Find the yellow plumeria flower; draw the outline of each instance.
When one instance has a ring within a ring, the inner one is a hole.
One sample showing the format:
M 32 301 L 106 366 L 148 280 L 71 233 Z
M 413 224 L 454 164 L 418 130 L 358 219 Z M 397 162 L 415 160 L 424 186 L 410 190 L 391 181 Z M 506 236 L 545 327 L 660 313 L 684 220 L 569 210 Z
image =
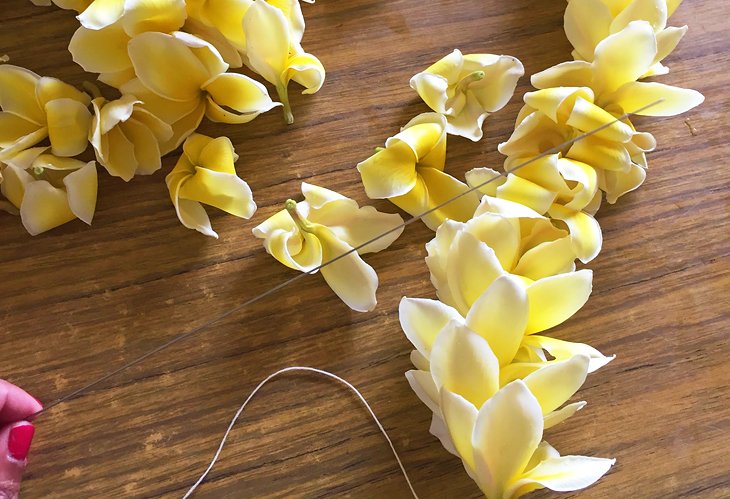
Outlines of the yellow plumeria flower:
M 615 121 L 616 116 L 595 105 L 593 91 L 587 87 L 558 87 L 525 94 L 526 106 L 521 110 L 518 124 L 509 140 L 499 145 L 499 150 L 506 156 L 505 169 L 509 170 L 521 163 L 561 144 L 580 134 Z M 559 153 L 556 157 L 589 165 L 596 170 L 598 188 L 605 192 L 607 201 L 612 204 L 622 195 L 639 187 L 644 181 L 647 164 L 645 153 L 654 149 L 657 143 L 651 134 L 636 131 L 630 121 L 626 119 L 579 141 Z M 545 180 L 536 166 L 530 165 L 514 173 L 519 177 L 537 183 L 549 191 L 554 189 L 559 204 L 592 213 L 597 209 L 600 203 L 600 196 L 582 207 L 578 206 L 570 188 L 562 183 Z M 529 201 L 521 200 L 539 211 L 546 212 L 548 207 L 539 201 L 545 198 L 539 196 Z M 552 165 L 555 161 L 547 161 L 542 165 Z
M 453 320 L 439 331 L 431 346 L 428 369 L 410 370 L 405 375 L 417 396 L 433 411 L 432 427 L 446 448 L 454 448 L 460 456 L 470 455 L 459 442 L 450 442 L 443 430 L 443 423 L 448 417 L 441 404 L 445 396 L 458 396 L 465 402 L 471 404 L 475 412 L 505 384 L 514 381 L 515 377 L 505 377 L 501 371 L 500 360 L 494 352 L 489 341 L 484 336 L 473 331 L 459 320 Z M 524 380 L 540 403 L 546 427 L 551 427 L 563 421 L 585 406 L 586 402 L 577 402 L 561 407 L 584 383 L 589 370 L 590 358 L 581 352 L 565 360 L 543 362 L 529 370 L 523 367 L 519 373 L 525 373 Z
M 96 166 L 94 161 L 87 163 L 70 158 L 61 158 L 45 153 L 48 147 L 38 147 L 25 150 L 6 161 L 0 186 L 3 196 L 18 209 L 23 225 L 31 235 L 36 235 L 78 218 L 90 225 L 95 211 L 97 193 L 97 177 Z
M 602 242 L 600 227 L 593 216 L 601 204 L 601 191 L 605 192 L 607 201 L 612 204 L 622 195 L 639 187 L 646 177 L 646 152 L 654 149 L 656 142 L 651 134 L 637 132 L 629 120 L 615 121 L 616 115 L 606 111 L 594 104 L 594 93 L 589 87 L 558 87 L 525 94 L 526 105 L 519 114 L 517 126 L 509 140 L 499 145 L 499 151 L 507 156 L 504 169 L 508 171 L 581 134 L 605 125 L 610 126 L 593 135 L 576 142 L 562 151 L 532 162 L 500 179 L 496 171 L 486 168 L 477 168 L 467 173 L 466 177 L 468 185 L 477 186 L 490 179 L 496 178 L 479 190 L 483 193 L 517 202 L 565 223 L 572 234 L 578 257 L 585 263 L 598 255 Z
M 166 177 L 166 182 L 180 222 L 187 228 L 194 229 L 205 235 L 217 238 L 217 233 L 212 229 L 208 215 L 202 205 L 206 204 L 220 209 L 230 214 L 247 219 L 255 213 L 256 207 L 251 190 L 247 183 L 237 176 L 234 165 L 238 158 L 230 141 L 227 137 L 212 138 L 198 134 L 193 134 L 188 137 L 183 146 L 183 154 L 174 168 Z
M 566 36 L 574 47 L 573 56 L 575 60 L 593 61 L 596 46 L 610 35 L 616 33 L 633 21 L 648 21 L 655 33 L 657 45 L 657 53 L 650 71 L 641 76 L 648 76 L 667 73 L 668 69 L 659 62 L 672 52 L 687 31 L 687 26 L 679 27 L 667 27 L 667 21 L 683 0 L 584 0 L 570 1 L 565 12 L 564 25 Z
M 488 115 L 504 107 L 513 95 L 518 80 L 525 72 L 520 60 L 510 56 L 500 56 L 489 54 L 473 54 L 463 55 L 458 49 L 410 79 L 410 85 L 431 109 L 446 116 L 447 120 L 447 133 L 464 137 L 476 142 L 482 138 L 482 125 Z
M 303 272 L 309 272 L 384 233 L 388 235 L 322 268 L 321 273 L 328 285 L 351 309 L 361 312 L 372 311 L 376 305 L 377 275 L 373 269 L 361 259 L 360 254 L 382 251 L 399 237 L 403 229 L 400 215 L 380 213 L 370 206 L 360 207 L 355 201 L 330 190 L 302 182 L 302 190 L 305 200 L 301 202 L 287 201 L 286 209 L 274 215 L 252 230 L 255 236 L 264 240 L 264 246 L 269 254 L 288 267 Z
M 520 169 L 524 175 L 510 174 L 504 179 L 497 171 L 487 168 L 478 168 L 467 172 L 467 183 L 475 188 L 490 180 L 486 186 L 480 188 L 480 193 L 535 208 L 558 223 L 562 222 L 570 233 L 575 255 L 585 264 L 597 256 L 602 246 L 602 233 L 598 223 L 593 216 L 600 203 L 600 193 L 598 189 L 598 177 L 595 171 L 590 165 L 552 155 L 531 163 L 530 178 L 525 178 L 527 167 Z
M 564 297 L 537 297 L 541 290 L 558 289 L 550 279 L 530 290 L 516 275 L 502 275 L 489 284 L 465 314 L 438 300 L 405 298 L 400 302 L 399 317 L 403 331 L 416 348 L 411 357 L 413 363 L 419 370 L 428 371 L 434 340 L 449 323 L 454 322 L 465 326 L 487 340 L 502 369 L 500 377 L 503 384 L 515 379 L 524 377 L 546 365 L 545 350 L 557 361 L 567 360 L 577 355 L 585 355 L 588 359 L 587 372 L 595 372 L 614 358 L 606 357 L 597 350 L 587 345 L 556 340 L 536 335 L 536 329 L 543 330 L 552 323 L 565 320 L 565 312 L 561 310 L 555 311 L 545 307 L 555 303 L 565 309 L 564 303 L 569 303 L 569 307 L 575 308 L 574 302 L 585 301 L 582 282 L 578 278 L 570 279 L 570 275 L 560 277 L 563 281 L 560 291 L 570 296 Z M 542 306 L 542 316 L 536 317 Z M 544 322 L 536 322 L 536 318 Z
M 654 82 L 637 81 L 650 70 L 658 54 L 658 49 L 656 36 L 650 23 L 645 21 L 633 21 L 620 31 L 609 36 L 597 44 L 592 62 L 576 61 L 562 63 L 532 76 L 531 81 L 536 88 L 541 89 L 564 86 L 575 87 L 590 87 L 595 95 L 595 103 L 606 110 L 619 114 L 636 111 L 661 99 L 661 102 L 637 113 L 646 116 L 673 116 L 690 110 L 703 102 L 704 98 L 699 92 Z
M 107 6 L 101 12 L 96 9 L 97 1 L 79 17 L 82 23 L 69 42 L 69 49 L 75 62 L 88 72 L 100 74 L 99 80 L 117 88 L 136 76 L 127 49 L 129 41 L 135 36 L 144 32 L 155 32 L 170 33 L 182 28 L 187 15 L 184 0 L 157 0 L 153 2 L 138 0 L 128 0 L 114 3 L 122 6 L 123 10 L 120 17 L 116 18 L 118 11 Z M 115 12 L 114 16 L 108 17 L 109 9 Z
M 546 442 L 542 441 L 544 428 L 541 405 L 525 381 L 517 380 L 502 388 L 477 410 L 463 398 L 445 391 L 441 401 L 451 439 L 462 447 L 461 455 L 466 469 L 488 499 L 505 499 L 516 498 L 534 490 L 545 488 L 560 492 L 579 490 L 593 484 L 609 470 L 616 460 L 581 456 L 562 456 Z
M 396 135 L 387 140 L 384 148 L 377 151 L 374 155 L 357 165 L 367 195 L 372 199 L 388 199 L 396 205 L 413 216 L 418 216 L 467 191 L 468 186 L 444 172 L 446 152 L 446 117 L 437 113 L 425 113 L 415 117 Z M 478 204 L 478 196 L 474 194 L 467 194 L 428 214 L 421 219 L 433 231 L 447 219 L 465 221 L 471 218 Z
M 529 301 L 529 315 L 525 328 L 527 334 L 533 334 L 553 327 L 565 321 L 584 305 L 590 295 L 592 282 L 592 271 L 585 269 L 575 271 L 576 252 L 568 232 L 554 227 L 550 220 L 530 209 L 517 203 L 485 196 L 471 221 L 463 223 L 448 220 L 436 232 L 435 238 L 426 245 L 428 255 L 426 261 L 439 299 L 457 310 L 465 318 L 474 305 L 498 277 L 510 274 L 518 277 Z
M 108 103 L 102 96 L 92 101 L 94 112 L 90 141 L 95 150 L 98 162 L 112 175 L 128 181 L 136 174 L 149 175 L 161 168 L 161 155 L 160 144 L 168 142 L 172 137 L 173 131 L 170 126 L 148 111 L 141 107 L 142 102 L 130 95 L 124 95 L 119 99 Z
M 136 35 L 129 43 L 129 52 L 137 77 L 126 84 L 121 89 L 123 93 L 133 95 L 144 103 L 144 107 L 173 127 L 173 138 L 161 148 L 163 154 L 176 148 L 200 123 L 204 114 L 212 121 L 234 124 L 246 123 L 279 104 L 273 102 L 262 84 L 242 74 L 226 73 L 228 66 L 219 53 L 211 44 L 190 34 L 179 32 L 171 34 L 149 32 Z
M 50 142 L 52 153 L 57 156 L 70 157 L 81 153 L 87 148 L 91 114 L 88 109 L 91 97 L 54 78 L 42 77 L 26 69 L 11 65 L 3 64 L 0 68 L 0 154 L 0 162 L 4 162 L 20 152 L 33 146 L 48 138 Z
M 287 123 L 294 123 L 288 96 L 288 84 L 292 80 L 305 87 L 304 94 L 312 94 L 317 92 L 325 81 L 325 70 L 320 61 L 314 56 L 301 50 L 300 44 L 301 36 L 297 37 L 298 29 L 294 29 L 285 12 L 273 4 L 289 5 L 289 2 L 267 2 L 263 0 L 253 0 L 243 19 L 243 27 L 246 39 L 245 55 L 247 65 L 276 87 L 280 99 L 283 105 Z M 303 19 L 301 29 L 303 33 Z M 287 13 L 291 14 L 291 8 Z

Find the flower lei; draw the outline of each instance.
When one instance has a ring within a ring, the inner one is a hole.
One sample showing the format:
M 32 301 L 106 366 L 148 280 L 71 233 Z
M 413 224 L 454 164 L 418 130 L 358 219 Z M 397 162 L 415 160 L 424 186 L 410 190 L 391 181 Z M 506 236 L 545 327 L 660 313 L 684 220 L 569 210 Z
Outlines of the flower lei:
M 447 134 L 480 141 L 484 119 L 507 104 L 524 70 L 515 57 L 453 52 L 412 78 L 410 84 L 432 111 L 415 117 L 358 167 L 368 197 L 389 200 L 413 216 L 420 216 L 436 235 L 427 245 L 427 263 L 438 300 L 403 297 L 398 311 L 402 328 L 413 347 L 407 381 L 433 414 L 431 432 L 455 455 L 488 498 L 512 498 L 540 488 L 571 492 L 591 485 L 610 469 L 615 459 L 560 455 L 543 437 L 544 430 L 562 422 L 587 405 L 584 401 L 566 404 L 590 374 L 613 360 L 589 345 L 560 340 L 542 333 L 566 321 L 585 304 L 592 290 L 592 270 L 576 268 L 575 259 L 587 264 L 599 254 L 603 237 L 595 215 L 604 197 L 610 203 L 644 183 L 648 153 L 657 146 L 652 134 L 637 131 L 629 119 L 615 119 L 662 99 L 640 114 L 671 117 L 699 105 L 704 99 L 697 91 L 641 80 L 670 71 L 662 62 L 674 49 L 688 28 L 667 27 L 667 20 L 682 0 L 568 0 L 564 27 L 575 58 L 531 76 L 535 91 L 526 94 L 511 137 L 498 148 L 505 157 L 505 177 L 490 168 L 473 168 L 463 182 L 444 172 Z M 163 0 L 153 3 L 134 0 L 52 0 L 57 6 L 77 10 L 82 25 L 68 46 L 76 62 L 122 94 L 108 102 L 93 85 L 87 93 L 15 66 L 0 65 L 0 189 L 7 200 L 0 207 L 19 213 L 26 229 L 34 235 L 76 218 L 91 223 L 96 199 L 96 165 L 77 158 L 91 145 L 98 161 L 109 173 L 125 180 L 160 169 L 160 157 L 184 143 L 182 156 L 166 180 L 179 220 L 187 227 L 214 237 L 203 203 L 246 219 L 257 209 L 249 186 L 235 174 L 236 155 L 230 140 L 194 134 L 203 117 L 226 123 L 245 123 L 280 104 L 291 123 L 287 86 L 292 79 L 312 94 L 321 87 L 325 72 L 318 60 L 300 47 L 305 26 L 297 0 Z M 359 255 L 386 249 L 402 232 L 402 217 L 380 213 L 330 190 L 303 183 L 304 202 L 287 201 L 283 210 L 253 229 L 270 254 L 289 267 L 306 273 L 347 252 L 322 270 L 323 278 L 353 310 L 368 311 L 376 306 L 377 274 Z M 226 70 L 246 64 L 276 88 L 281 103 L 273 103 L 262 83 Z M 543 153 L 600 126 L 601 131 L 548 156 Z M 539 158 L 516 171 L 513 166 Z
M 646 155 L 657 145 L 651 133 L 638 132 L 630 120 L 615 118 L 662 100 L 639 114 L 650 116 L 675 116 L 698 105 L 705 99 L 696 91 L 640 80 L 670 71 L 661 61 L 672 52 L 688 27 L 666 27 L 667 20 L 682 0 L 568 0 L 564 27 L 575 58 L 531 76 L 535 91 L 527 93 L 512 136 L 498 148 L 505 157 L 505 177 L 486 167 L 469 171 L 464 183 L 443 172 L 447 132 L 478 141 L 484 116 L 506 104 L 523 69 L 516 60 L 503 56 L 450 54 L 410 80 L 412 86 L 434 112 L 415 117 L 377 153 L 358 165 L 366 192 L 370 198 L 386 198 L 415 216 L 462 192 L 460 201 L 432 213 L 423 221 L 437 233 L 427 245 L 427 265 L 439 300 L 403 297 L 398 313 L 404 333 L 415 348 L 410 357 L 415 368 L 405 375 L 414 392 L 433 413 L 431 431 L 448 451 L 461 458 L 466 471 L 488 498 L 514 498 L 540 488 L 571 492 L 591 485 L 610 469 L 615 459 L 562 455 L 545 440 L 543 432 L 586 406 L 584 401 L 565 404 L 580 388 L 588 375 L 614 359 L 585 344 L 574 343 L 541 334 L 569 319 L 587 300 L 592 290 L 592 270 L 575 268 L 575 259 L 588 264 L 601 250 L 602 234 L 595 216 L 604 195 L 609 204 L 641 185 L 646 177 Z M 545 152 L 601 125 L 607 127 L 559 152 L 542 157 Z M 483 198 L 468 196 L 468 186 L 478 186 L 495 179 L 479 191 Z M 534 158 L 539 159 L 512 173 L 512 168 Z

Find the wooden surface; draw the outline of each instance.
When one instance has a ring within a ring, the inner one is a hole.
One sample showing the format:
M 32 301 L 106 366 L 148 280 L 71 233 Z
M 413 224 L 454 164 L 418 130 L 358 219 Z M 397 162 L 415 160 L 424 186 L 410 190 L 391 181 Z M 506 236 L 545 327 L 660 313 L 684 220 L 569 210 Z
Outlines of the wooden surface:
M 417 113 L 427 110 L 408 86 L 409 77 L 457 47 L 466 52 L 508 53 L 522 59 L 528 75 L 569 58 L 569 47 L 562 30 L 563 1 L 323 0 L 303 7 L 308 24 L 303 46 L 320 57 L 328 71 L 326 86 L 315 96 L 292 95 L 296 124 L 287 127 L 275 111 L 243 126 L 204 125 L 204 133 L 230 135 L 241 157 L 237 168 L 253 189 L 259 210 L 250 222 L 214 213 L 213 224 L 222 237 L 217 242 L 181 227 L 170 204 L 162 173 L 125 183 L 102 175 L 97 213 L 91 229 L 78 221 L 36 238 L 27 235 L 16 218 L 0 213 L 0 374 L 48 402 L 294 275 L 267 255 L 249 231 L 298 193 L 303 179 L 367 202 L 354 166 Z M 617 457 L 617 466 L 580 497 L 729 497 L 727 346 L 730 272 L 728 266 L 728 69 L 727 2 L 686 1 L 671 20 L 673 25 L 689 24 L 691 30 L 667 62 L 673 71 L 660 81 L 701 90 L 708 101 L 683 117 L 637 120 L 639 127 L 655 134 L 660 146 L 651 156 L 648 180 L 640 190 L 599 211 L 605 248 L 590 266 L 595 271 L 594 294 L 580 313 L 553 333 L 560 338 L 589 343 L 618 359 L 588 378 L 575 400 L 588 400 L 588 407 L 546 435 L 562 453 Z M 479 497 L 478 490 L 459 464 L 428 432 L 430 412 L 412 393 L 404 377 L 411 348 L 398 326 L 397 307 L 400 296 L 434 297 L 423 258 L 430 231 L 415 224 L 386 252 L 366 257 L 380 275 L 379 306 L 372 314 L 351 313 L 315 275 L 115 378 L 78 399 L 59 406 L 40 419 L 23 492 L 25 497 L 179 497 L 205 468 L 233 412 L 262 377 L 287 365 L 311 365 L 342 375 L 361 389 L 389 432 L 422 498 Z M 197 497 L 408 497 L 406 485 L 383 438 L 352 394 L 326 379 L 290 375 L 263 389 L 235 430 L 221 459 Z M 70 12 L 38 7 L 25 0 L 1 0 L 0 49 L 16 64 L 78 84 L 86 78 L 72 63 L 65 46 L 77 24 Z M 474 166 L 501 166 L 496 144 L 508 137 L 529 79 L 523 78 L 513 103 L 487 120 L 485 139 L 477 144 L 450 136 L 447 170 L 459 176 Z M 371 203 L 384 211 L 397 211 L 386 201 Z

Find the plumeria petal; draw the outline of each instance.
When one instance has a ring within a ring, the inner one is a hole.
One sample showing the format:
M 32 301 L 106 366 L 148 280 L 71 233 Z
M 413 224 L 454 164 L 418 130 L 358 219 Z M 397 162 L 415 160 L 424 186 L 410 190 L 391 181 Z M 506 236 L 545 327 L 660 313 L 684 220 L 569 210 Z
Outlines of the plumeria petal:
M 645 21 L 633 21 L 622 30 L 605 38 L 596 46 L 593 64 L 594 74 L 594 81 L 600 85 L 599 92 L 612 92 L 627 83 L 635 81 L 648 71 L 654 62 L 657 52 L 656 39 L 651 25 Z
M 564 28 L 566 36 L 575 49 L 576 57 L 589 62 L 593 61 L 594 50 L 597 44 L 609 34 L 613 17 L 606 3 L 601 0 L 582 0 L 568 3 L 564 17 Z
M 461 232 L 456 237 L 451 247 L 446 269 L 448 277 L 448 283 L 454 302 L 450 304 L 465 315 L 472 305 L 487 289 L 494 281 L 505 273 L 494 251 L 468 232 Z
M 94 0 L 77 18 L 85 28 L 93 30 L 99 30 L 116 22 L 123 16 L 125 3 L 124 1 L 116 0 Z
M 610 27 L 610 32 L 615 33 L 625 28 L 631 21 L 642 20 L 648 22 L 656 33 L 665 28 L 668 16 L 666 0 L 642 0 L 638 1 L 634 0 L 627 5 L 614 19 Z
M 571 234 L 574 250 L 577 256 L 583 263 L 587 263 L 595 258 L 598 254 L 602 246 L 602 233 L 600 227 L 594 217 L 584 212 L 570 210 L 554 203 L 548 211 L 549 216 L 554 219 L 563 221 L 567 226 Z
M 618 105 L 623 109 L 631 112 L 641 110 L 636 114 L 647 116 L 672 116 L 683 113 L 701 104 L 704 100 L 704 96 L 695 90 L 676 87 L 655 82 L 630 82 L 618 89 L 610 98 L 612 102 Z M 657 104 L 643 110 L 639 109 L 656 102 Z
M 557 360 L 566 360 L 571 358 L 576 355 L 586 355 L 590 359 L 589 364 L 588 373 L 594 372 L 609 363 L 616 356 L 605 357 L 601 352 L 586 344 L 570 342 L 544 336 L 536 335 L 533 335 L 524 337 L 523 346 L 543 349 Z
M 461 315 L 453 308 L 437 300 L 403 297 L 399 306 L 399 318 L 401 326 L 406 336 L 421 354 L 428 359 L 434 342 L 438 334 L 450 321 L 462 319 Z
M 466 221 L 471 218 L 479 202 L 478 196 L 474 193 L 469 191 L 469 186 L 452 176 L 434 168 L 419 168 L 419 175 L 422 187 L 420 196 L 414 196 L 406 202 L 406 196 L 393 198 L 390 200 L 395 204 L 414 216 L 418 216 L 430 211 L 421 219 L 430 229 L 435 230 L 446 220 Z
M 324 84 L 326 72 L 324 67 L 320 60 L 312 54 L 306 53 L 298 53 L 291 56 L 287 61 L 286 75 L 283 79 L 288 83 L 291 79 L 304 87 L 303 94 L 313 94 L 319 91 Z
M 115 73 L 130 69 L 132 65 L 127 50 L 127 44 L 131 38 L 125 32 L 120 24 L 116 23 L 99 30 L 89 29 L 83 26 L 79 27 L 72 37 L 68 48 L 74 61 L 86 71 L 96 73 Z
M 567 405 L 544 416 L 544 427 L 547 429 L 557 425 L 566 420 L 585 407 L 587 403 L 583 401 Z
M 72 157 L 81 153 L 88 147 L 88 139 L 92 116 L 85 104 L 72 99 L 62 98 L 53 100 L 46 104 L 45 108 L 47 115 L 48 133 L 53 153 L 58 156 Z
M 588 269 L 583 269 L 578 271 L 547 277 L 539 280 L 528 286 L 526 291 L 529 304 L 529 317 L 526 327 L 526 334 L 533 334 L 553 327 L 567 320 L 585 304 L 592 290 L 592 271 Z
M 367 196 L 372 199 L 384 199 L 404 195 L 413 189 L 417 184 L 416 157 L 412 150 L 404 142 L 399 142 L 384 149 L 357 165 Z
M 44 112 L 35 97 L 36 87 L 41 77 L 29 70 L 8 64 L 0 64 L 0 107 L 5 111 L 28 120 L 40 127 L 45 124 L 45 117 Z
M 128 47 L 129 55 L 139 80 L 150 90 L 159 96 L 174 101 L 189 101 L 199 96 L 201 91 L 201 85 L 210 79 L 210 74 L 204 65 L 184 42 L 177 38 L 167 34 L 155 32 L 147 32 L 134 37 L 129 43 Z
M 574 261 L 576 256 L 572 249 L 572 242 L 570 237 L 563 237 L 558 239 L 541 243 L 523 254 L 513 271 L 516 274 L 527 277 L 533 280 L 537 280 L 558 274 L 572 271 L 574 267 Z
M 519 480 L 512 484 L 508 492 L 509 497 L 517 497 L 524 488 L 532 483 L 558 492 L 578 490 L 590 486 L 603 476 L 615 463 L 615 459 L 609 459 L 579 456 L 562 456 L 560 457 L 553 457 L 545 460 L 523 475 Z
M 462 324 L 461 319 L 449 322 L 440 332 L 433 345 L 430 358 L 431 373 L 439 390 L 445 390 L 460 395 L 476 407 L 481 407 L 485 401 L 495 394 L 499 388 L 499 362 L 486 340 Z
M 543 415 L 547 415 L 561 406 L 583 385 L 588 371 L 589 359 L 588 355 L 578 354 L 568 360 L 552 363 L 536 371 L 524 378 L 524 382 L 537 399 L 541 406 Z
M 629 171 L 624 173 L 612 171 L 604 171 L 599 178 L 599 185 L 606 193 L 606 199 L 608 203 L 612 204 L 616 202 L 619 197 L 638 188 L 643 183 L 646 178 L 646 170 L 642 167 L 636 164 L 632 164 Z
M 448 390 L 442 390 L 441 393 L 440 405 L 447 428 L 455 449 L 467 468 L 473 471 L 475 467 L 474 456 L 471 439 L 478 414 L 478 410 L 473 404 L 458 393 L 453 393 Z
M 501 366 L 509 364 L 514 357 L 522 340 L 528 320 L 528 295 L 523 285 L 517 277 L 505 275 L 496 279 L 479 298 L 475 301 L 466 317 L 466 325 L 488 341 L 489 346 L 499 360 Z
M 341 257 L 321 269 L 321 273 L 331 288 L 351 309 L 361 312 L 373 311 L 377 303 L 375 294 L 378 286 L 378 278 L 375 272 L 356 252 L 352 251 L 352 247 L 340 239 L 330 230 L 321 225 L 316 237 L 322 242 L 323 262 L 330 262 L 336 258 Z M 340 257 L 349 252 L 346 256 Z
M 593 78 L 593 72 L 592 65 L 588 62 L 580 60 L 561 63 L 534 74 L 531 77 L 531 83 L 535 88 L 542 89 L 561 86 L 574 87 L 585 87 L 591 85 Z M 577 5 L 582 2 L 576 2 Z
M 541 409 L 537 400 L 521 380 L 517 380 L 505 386 L 484 404 L 480 409 L 476 421 L 472 441 L 477 478 L 479 486 L 488 497 L 503 497 L 510 482 L 522 473 L 542 439 L 543 427 L 543 419 Z
M 430 372 L 421 370 L 410 370 L 405 373 L 407 381 L 420 400 L 436 414 L 441 414 L 439 402 L 440 397 L 438 388 L 436 385 Z
M 76 218 L 69 206 L 67 194 L 63 189 L 55 187 L 45 180 L 31 182 L 26 185 L 20 209 L 20 214 L 23 225 L 30 235 L 37 235 L 66 223 Z
M 182 27 L 187 16 L 185 0 L 124 0 L 124 14 L 121 20 L 125 31 L 131 37 L 146 32 L 159 32 L 166 33 L 173 32 Z
M 686 25 L 682 27 L 668 27 L 664 29 L 656 34 L 657 52 L 655 60 L 661 61 L 671 53 L 675 49 L 679 42 L 686 33 L 688 29 Z
M 359 207 L 356 201 L 347 198 L 333 191 L 303 182 L 302 191 L 310 207 L 309 219 L 313 222 L 327 226 L 336 233 L 338 237 L 354 247 L 358 247 L 358 253 L 363 254 L 371 252 L 378 252 L 390 246 L 403 232 L 403 219 L 398 214 L 384 214 L 369 206 Z M 372 240 L 365 247 L 359 247 Z
M 244 75 L 232 73 L 226 73 L 218 76 L 201 88 L 207 92 L 214 103 L 220 106 L 232 109 L 239 112 L 248 121 L 280 104 L 273 102 L 264 86 L 258 82 Z M 208 112 L 208 117 L 220 122 L 221 114 L 213 115 Z M 235 119 L 233 123 L 241 123 Z
M 97 174 L 96 165 L 93 161 L 88 163 L 83 167 L 75 171 L 64 177 L 63 182 L 66 188 L 69 208 L 75 216 L 90 225 L 92 221 L 96 207 L 97 195 Z

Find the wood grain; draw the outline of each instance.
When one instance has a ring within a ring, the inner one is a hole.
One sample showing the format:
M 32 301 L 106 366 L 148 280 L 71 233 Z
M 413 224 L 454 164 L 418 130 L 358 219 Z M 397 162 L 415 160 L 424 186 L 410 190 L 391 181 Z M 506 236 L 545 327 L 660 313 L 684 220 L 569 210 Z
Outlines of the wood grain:
M 563 1 L 325 0 L 303 7 L 308 24 L 303 46 L 321 58 L 329 73 L 325 88 L 315 96 L 292 95 L 296 124 L 286 127 L 279 112 L 269 113 L 244 126 L 203 125 L 203 133 L 230 135 L 241 157 L 237 168 L 253 189 L 260 209 L 250 222 L 215 213 L 211 219 L 222 238 L 213 241 L 181 227 L 170 205 L 162 173 L 126 183 L 103 175 L 97 213 L 91 229 L 77 222 L 34 238 L 27 235 L 16 218 L 0 213 L 0 342 L 0 374 L 48 402 L 294 275 L 266 254 L 249 231 L 297 193 L 303 179 L 367 202 L 354 166 L 410 118 L 425 109 L 408 85 L 409 77 L 457 47 L 466 52 L 505 53 L 521 58 L 528 75 L 569 58 L 569 47 L 562 30 Z M 671 20 L 673 25 L 689 24 L 690 31 L 668 62 L 672 72 L 660 81 L 701 90 L 708 101 L 683 117 L 637 120 L 639 127 L 656 135 L 660 148 L 650 155 L 650 173 L 644 187 L 599 212 L 605 242 L 602 254 L 590 265 L 595 273 L 593 297 L 576 316 L 553 333 L 560 338 L 589 343 L 618 359 L 589 379 L 576 398 L 590 404 L 568 422 L 550 430 L 546 438 L 562 452 L 618 458 L 610 474 L 580 497 L 729 497 L 727 338 L 730 313 L 728 251 L 728 69 L 727 2 L 686 1 Z M 180 497 L 209 461 L 229 418 L 251 389 L 270 372 L 289 365 L 310 365 L 336 372 L 360 388 L 390 433 L 422 498 L 480 497 L 459 463 L 428 432 L 430 413 L 411 392 L 403 375 L 409 367 L 409 345 L 398 326 L 397 305 L 402 296 L 434 297 L 423 258 L 430 231 L 414 224 L 389 250 L 366 258 L 380 273 L 379 308 L 368 315 L 349 312 L 318 276 L 308 278 L 68 403 L 41 417 L 23 492 L 24 497 Z M 408 497 L 407 488 L 385 442 L 355 398 L 338 385 L 311 376 L 288 376 L 263 389 L 233 433 L 223 456 L 197 497 Z M 65 46 L 77 24 L 70 12 L 33 6 L 27 0 L 3 0 L 0 12 L 0 53 L 7 53 L 13 63 L 78 84 L 89 77 L 73 65 Z M 487 120 L 485 139 L 478 143 L 449 137 L 448 171 L 458 176 L 474 166 L 501 166 L 496 144 L 508 137 L 529 80 L 524 78 L 512 103 Z M 373 202 L 379 210 L 396 211 L 388 202 Z

